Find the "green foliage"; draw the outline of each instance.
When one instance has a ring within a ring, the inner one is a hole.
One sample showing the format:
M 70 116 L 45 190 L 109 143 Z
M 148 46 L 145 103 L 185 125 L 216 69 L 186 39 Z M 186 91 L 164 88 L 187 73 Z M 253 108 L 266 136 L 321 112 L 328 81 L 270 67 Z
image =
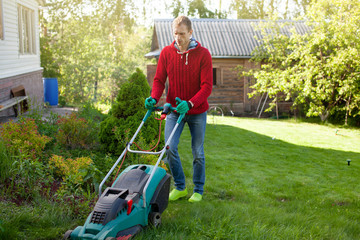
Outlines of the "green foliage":
M 62 145 L 71 149 L 80 148 L 89 149 L 95 146 L 97 141 L 97 125 L 93 122 L 91 122 L 83 118 L 78 117 L 77 113 L 72 113 L 64 117 L 59 117 L 58 124 L 59 130 L 56 136 L 57 141 Z
M 12 160 L 6 149 L 5 143 L 0 139 L 0 182 L 3 182 L 11 176 L 10 170 L 12 169 Z
M 62 177 L 64 181 L 68 178 L 69 178 L 72 183 L 77 184 L 81 184 L 83 181 L 91 164 L 92 164 L 92 160 L 90 158 L 86 157 L 82 157 L 74 159 L 74 160 L 69 158 L 67 160 L 60 156 L 54 155 L 49 159 L 49 164 L 51 169 L 58 175 Z
M 61 76 L 59 72 L 60 70 L 59 66 L 54 57 L 53 50 L 51 47 L 50 43 L 51 39 L 47 36 L 44 36 L 40 38 L 40 49 L 41 49 L 40 53 L 41 67 L 43 67 L 43 77 L 46 78 L 56 78 Z
M 99 138 L 105 152 L 113 153 L 115 154 L 119 154 L 120 149 L 119 148 L 119 143 L 116 138 L 114 133 L 115 127 L 116 126 L 120 126 L 121 120 L 115 117 L 110 115 L 105 120 L 101 122 L 100 127 Z
M 3 124 L 0 130 L 0 135 L 10 155 L 20 156 L 34 160 L 41 158 L 42 152 L 45 147 L 46 143 L 50 142 L 50 137 L 39 135 L 38 128 L 33 119 L 27 118 L 23 118 L 20 122 L 11 121 Z
M 206 7 L 204 1 L 202 0 L 193 0 L 189 2 L 189 6 L 188 13 L 187 15 L 195 17 L 196 16 L 198 16 L 200 18 L 214 18 L 215 14 Z
M 81 106 L 78 112 L 78 117 L 86 119 L 88 121 L 100 122 L 103 121 L 106 116 L 106 115 L 101 112 L 98 108 L 96 108 L 94 104 L 90 102 L 87 102 Z
M 13 158 L 12 168 L 10 172 L 11 173 L 11 177 L 5 181 L 5 196 L 9 199 L 15 201 L 19 203 L 25 202 L 29 202 L 33 200 L 42 196 L 46 196 L 49 197 L 51 186 L 53 179 L 48 170 L 46 166 L 43 162 L 33 161 L 25 156 L 21 156 Z
M 46 15 L 42 16 L 41 23 L 44 43 L 41 49 L 43 57 L 42 64 L 46 69 L 52 69 L 54 65 L 59 67 L 59 80 L 60 104 L 93 101 L 112 102 L 120 84 L 127 79 L 136 66 L 145 69 L 145 64 L 148 60 L 143 57 L 150 46 L 152 30 L 141 27 L 134 28 L 135 23 L 127 8 L 129 3 L 125 1 L 113 1 L 109 0 L 99 1 L 95 0 L 85 1 L 62 0 L 60 1 L 50 0 L 45 2 L 48 10 Z
M 279 14 L 280 19 L 291 19 L 297 17 L 306 13 L 307 9 L 310 4 L 311 0 L 289 0 L 285 1 L 281 0 L 277 1 L 270 1 L 248 0 L 232 0 L 230 7 L 230 12 L 236 12 L 237 19 L 266 19 L 270 15 Z
M 308 10 L 307 19 L 311 29 L 307 34 L 302 35 L 298 34 L 293 29 L 291 37 L 281 34 L 281 24 L 276 21 L 270 21 L 262 28 L 263 40 L 263 45 L 255 51 L 254 60 L 262 64 L 259 70 L 250 71 L 250 75 L 255 76 L 256 82 L 253 86 L 255 90 L 250 96 L 266 92 L 273 100 L 272 107 L 283 96 L 285 100 L 293 100 L 294 107 L 302 106 L 307 116 L 319 116 L 323 122 L 331 115 L 338 111 L 345 110 L 346 116 L 355 116 L 360 114 L 360 77 L 359 73 L 360 67 L 360 40 L 355 37 L 360 26 L 355 16 L 360 16 L 360 12 L 356 9 L 360 8 L 360 2 L 346 1 L 333 1 L 318 1 Z
M 57 190 L 57 194 L 61 197 L 66 196 L 70 196 L 75 195 L 79 196 L 83 194 L 85 190 L 91 190 L 91 192 L 95 192 L 95 185 L 99 185 L 99 172 L 94 165 L 92 160 L 88 157 L 78 157 L 74 159 L 69 158 L 65 158 L 57 155 L 53 155 L 49 160 L 50 169 L 54 172 L 55 176 L 62 178 L 62 186 Z
M 118 118 L 126 118 L 132 116 L 136 113 L 141 109 L 143 113 L 147 111 L 144 108 L 144 98 L 148 96 L 150 92 L 150 87 L 146 79 L 146 77 L 140 69 L 136 69 L 136 72 L 131 75 L 127 82 L 122 85 L 120 90 L 117 95 L 116 100 L 111 109 L 109 114 L 114 116 Z
M 128 81 L 122 85 L 115 102 L 109 112 L 109 116 L 101 123 L 100 132 L 100 140 L 106 151 L 116 154 L 120 154 L 122 152 L 126 145 L 137 129 L 147 110 L 144 107 L 145 98 L 150 94 L 150 88 L 145 76 L 140 69 L 137 69 L 135 73 L 131 75 Z M 149 144 L 153 142 L 157 135 L 158 131 L 158 123 L 153 118 L 149 118 L 144 125 L 138 137 L 143 140 L 145 144 Z
M 64 107 L 66 104 L 66 99 L 64 95 L 59 95 L 58 104 L 60 107 Z
M 26 115 L 22 115 L 21 118 L 29 118 L 34 120 L 36 125 L 38 128 L 38 132 L 42 135 L 49 136 L 51 139 L 52 144 L 55 140 L 55 135 L 58 130 L 57 122 L 58 120 L 59 115 L 56 113 L 50 112 L 49 116 L 45 117 L 44 116 L 44 109 L 40 106 L 31 106 L 30 110 L 28 111 Z
M 212 18 L 223 19 L 227 18 L 228 11 L 222 11 L 221 8 L 221 2 L 220 2 L 219 8 L 214 11 L 211 11 L 207 6 L 207 5 L 206 1 L 202 0 L 190 0 L 188 1 L 183 5 L 182 1 L 178 0 L 174 1 L 173 0 L 169 7 L 171 9 L 173 17 L 175 18 L 181 15 L 185 15 L 190 17 L 199 18 Z M 187 9 L 186 13 L 185 9 Z

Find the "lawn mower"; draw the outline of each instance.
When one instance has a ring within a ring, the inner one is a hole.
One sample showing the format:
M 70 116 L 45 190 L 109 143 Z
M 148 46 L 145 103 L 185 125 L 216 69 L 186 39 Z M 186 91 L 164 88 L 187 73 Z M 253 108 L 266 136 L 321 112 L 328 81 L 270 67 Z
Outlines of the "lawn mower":
M 126 240 L 131 238 L 141 231 L 141 229 L 149 224 L 158 227 L 161 223 L 161 215 L 168 205 L 168 201 L 171 176 L 162 168 L 158 166 L 178 126 L 185 114 L 180 114 L 176 124 L 162 150 L 157 152 L 133 150 L 131 148 L 137 135 L 144 124 L 154 111 L 162 111 L 161 116 L 159 120 L 164 120 L 167 114 L 176 109 L 167 103 L 162 107 L 154 107 L 147 111 L 140 125 L 130 141 L 126 146 L 124 150 L 102 181 L 99 186 L 99 198 L 93 210 L 89 215 L 84 225 L 76 227 L 74 230 L 68 230 L 64 235 L 64 239 L 79 240 L 77 239 L 87 240 L 91 239 L 104 240 Z M 119 163 L 121 159 L 123 159 L 127 152 L 142 154 L 147 154 L 160 155 L 155 165 L 146 165 L 142 164 L 132 165 L 123 170 L 110 187 L 107 187 L 102 194 L 102 187 Z

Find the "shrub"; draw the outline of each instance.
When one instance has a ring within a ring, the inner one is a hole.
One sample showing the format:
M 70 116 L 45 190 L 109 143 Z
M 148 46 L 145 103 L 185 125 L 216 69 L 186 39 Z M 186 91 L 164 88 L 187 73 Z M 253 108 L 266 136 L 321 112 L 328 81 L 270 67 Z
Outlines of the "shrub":
M 101 175 L 97 169 L 94 165 L 92 160 L 88 157 L 80 157 L 73 159 L 69 158 L 65 158 L 57 155 L 53 155 L 49 160 L 49 164 L 50 168 L 55 176 L 62 178 L 61 186 L 57 189 L 55 195 L 57 199 L 65 203 L 70 205 L 72 211 L 77 212 L 81 208 L 88 209 L 90 204 L 85 204 L 84 206 L 80 207 L 85 202 L 93 202 L 95 196 L 97 191 L 96 187 L 100 181 L 99 176 Z
M 17 156 L 24 156 L 34 160 L 41 157 L 43 149 L 44 149 L 46 144 L 50 141 L 50 137 L 39 135 L 38 128 L 33 119 L 28 118 L 24 118 L 19 122 L 9 121 L 11 122 L 4 123 L 0 129 L 0 134 L 9 153 L 9 154 Z
M 75 112 L 71 113 L 71 114 L 64 117 L 59 117 L 58 124 L 59 130 L 56 136 L 57 141 L 62 145 L 71 149 L 79 148 L 88 149 L 92 148 L 96 145 L 97 135 L 97 126 L 83 118 L 79 118 Z
M 144 107 L 145 98 L 149 96 L 150 88 L 145 76 L 138 68 L 135 73 L 131 75 L 128 81 L 122 85 L 118 94 L 115 102 L 109 112 L 109 116 L 100 124 L 100 141 L 107 152 L 118 154 L 122 152 L 126 145 L 137 129 L 147 110 Z M 158 133 L 158 123 L 154 118 L 149 118 L 139 134 L 137 138 L 143 138 L 145 144 L 150 145 L 156 137 Z
M 62 178 L 65 182 L 69 178 L 71 182 L 75 184 L 82 184 L 91 167 L 92 161 L 89 157 L 81 157 L 73 159 L 69 158 L 65 158 L 61 156 L 55 155 L 53 155 L 49 160 L 50 169 L 54 170 L 55 174 L 62 177 Z
M 43 198 L 44 197 L 51 198 L 51 190 L 54 186 L 54 180 L 47 167 L 44 163 L 39 161 L 35 161 L 25 156 L 14 156 L 9 158 L 11 161 L 11 165 L 5 179 L 0 183 L 0 195 L 3 199 L 12 201 L 18 204 L 31 201 L 35 199 Z

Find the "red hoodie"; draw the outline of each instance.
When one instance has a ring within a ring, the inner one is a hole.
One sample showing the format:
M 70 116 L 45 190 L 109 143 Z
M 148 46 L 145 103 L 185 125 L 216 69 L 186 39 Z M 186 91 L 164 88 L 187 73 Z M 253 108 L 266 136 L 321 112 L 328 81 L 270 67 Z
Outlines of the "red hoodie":
M 202 113 L 208 110 L 209 106 L 207 99 L 210 95 L 212 90 L 213 78 L 212 59 L 208 50 L 200 45 L 200 43 L 193 49 L 188 50 L 187 52 L 181 53 L 178 50 L 174 45 L 175 41 L 170 45 L 165 47 L 161 52 L 157 67 L 157 68 L 153 83 L 151 97 L 159 101 L 165 87 L 165 83 L 168 76 L 169 82 L 168 93 L 166 98 L 166 102 L 171 103 L 172 106 L 176 106 L 175 98 L 178 97 L 182 100 L 191 101 L 194 105 L 187 114 L 189 115 Z

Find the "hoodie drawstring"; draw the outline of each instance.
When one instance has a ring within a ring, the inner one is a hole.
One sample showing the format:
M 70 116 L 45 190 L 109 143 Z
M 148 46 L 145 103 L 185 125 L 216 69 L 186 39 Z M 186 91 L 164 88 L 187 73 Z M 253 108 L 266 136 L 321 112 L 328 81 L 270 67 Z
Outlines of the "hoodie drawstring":
M 188 58 L 189 52 L 187 52 L 186 55 L 186 60 L 185 65 L 188 65 Z M 178 54 L 181 54 L 181 58 L 182 60 L 183 56 L 184 53 L 177 51 Z

